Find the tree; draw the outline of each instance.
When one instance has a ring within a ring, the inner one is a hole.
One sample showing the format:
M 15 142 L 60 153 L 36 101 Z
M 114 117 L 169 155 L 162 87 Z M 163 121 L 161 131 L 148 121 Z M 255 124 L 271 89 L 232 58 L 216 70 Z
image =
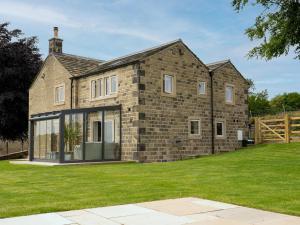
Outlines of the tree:
M 8 23 L 4 23 L 0 25 L 0 104 L 0 138 L 4 140 L 22 140 L 27 137 L 28 121 L 28 89 L 39 69 L 41 64 L 41 55 L 39 54 L 39 50 L 36 46 L 37 42 L 37 37 L 20 38 L 23 35 L 20 29 L 8 30 Z
M 258 46 L 253 48 L 248 54 L 249 57 L 260 57 L 269 60 L 273 58 L 278 57 L 284 54 L 287 55 L 292 47 L 297 57 L 300 61 L 300 0 L 252 0 L 253 5 L 260 5 L 263 9 L 261 14 L 257 16 L 254 25 L 249 28 L 245 32 L 251 41 L 256 40 L 263 40 Z M 239 12 L 251 1 L 247 0 L 233 0 L 232 4 L 236 11 Z
M 260 116 L 271 113 L 271 107 L 268 98 L 268 94 L 267 90 L 263 90 L 263 91 L 257 93 L 253 93 L 249 95 L 248 101 L 249 105 L 250 116 Z
M 273 111 L 277 113 L 280 112 L 293 111 L 300 110 L 300 94 L 296 92 L 291 92 L 293 93 L 285 93 L 281 95 L 278 95 L 271 100 L 270 103 L 271 106 Z

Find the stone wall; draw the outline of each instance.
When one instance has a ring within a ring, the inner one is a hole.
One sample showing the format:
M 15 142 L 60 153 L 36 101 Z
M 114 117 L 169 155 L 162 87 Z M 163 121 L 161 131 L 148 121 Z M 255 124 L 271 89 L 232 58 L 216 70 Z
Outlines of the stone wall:
M 137 152 L 138 128 L 134 125 L 138 119 L 138 88 L 137 75 L 138 71 L 134 65 L 128 65 L 128 66 L 106 72 L 83 78 L 76 81 L 76 103 L 75 108 L 85 108 L 106 106 L 117 105 L 122 105 L 121 116 L 122 114 L 122 151 L 121 156 L 122 160 L 137 160 Z M 90 88 L 91 80 L 96 78 L 100 78 L 107 75 L 117 75 L 118 79 L 118 91 L 116 96 L 105 98 L 98 100 L 91 100 L 90 96 L 91 96 Z
M 35 81 L 29 90 L 29 117 L 33 114 L 41 113 L 46 112 L 57 111 L 70 108 L 70 85 L 71 87 L 70 75 L 66 69 L 60 64 L 54 56 L 50 55 L 45 62 Z M 55 104 L 54 100 L 54 89 L 56 85 L 62 84 L 63 82 L 65 85 L 65 100 L 64 104 L 58 104 L 60 105 Z
M 141 117 L 139 121 L 139 160 L 143 162 L 160 161 L 169 161 L 198 155 L 209 154 L 211 150 L 210 95 L 210 79 L 208 70 L 184 45 L 179 43 L 149 57 L 141 65 L 141 69 L 145 72 L 140 75 L 140 92 L 139 96 L 141 104 L 139 110 Z M 176 76 L 176 94 L 173 96 L 167 96 L 162 93 L 162 76 L 166 73 Z M 201 121 L 201 137 L 193 138 L 189 138 L 188 125 L 189 118 L 199 118 Z M 207 91 L 205 96 L 199 96 L 197 89 L 199 81 L 206 81 L 207 85 Z
M 224 138 L 215 138 L 215 148 L 216 152 L 234 150 L 241 147 L 241 142 L 238 142 L 237 135 L 237 130 L 242 130 L 244 139 L 248 139 L 248 102 L 247 104 L 248 96 L 248 84 L 242 77 L 237 70 L 233 67 L 231 63 L 227 63 L 227 64 L 214 71 L 213 77 L 214 87 L 214 113 L 215 121 L 220 120 L 224 120 L 226 130 Z M 225 104 L 225 84 L 230 84 L 234 86 L 234 104 Z

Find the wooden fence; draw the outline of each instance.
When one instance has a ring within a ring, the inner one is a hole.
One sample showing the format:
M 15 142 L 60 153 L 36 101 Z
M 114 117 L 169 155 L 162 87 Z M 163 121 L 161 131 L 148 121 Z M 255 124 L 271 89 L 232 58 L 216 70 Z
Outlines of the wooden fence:
M 292 116 L 287 114 L 282 116 L 274 118 L 263 118 L 255 117 L 255 143 L 281 143 L 300 142 L 300 116 Z

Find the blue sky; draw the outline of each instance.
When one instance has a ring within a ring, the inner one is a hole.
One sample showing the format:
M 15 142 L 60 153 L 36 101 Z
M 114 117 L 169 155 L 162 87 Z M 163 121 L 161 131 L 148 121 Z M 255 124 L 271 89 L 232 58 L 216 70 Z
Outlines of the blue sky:
M 248 60 L 245 56 L 254 45 L 244 34 L 244 30 L 253 23 L 256 15 L 260 12 L 258 8 L 249 6 L 242 13 L 238 14 L 232 9 L 230 0 L 217 0 L 213 1 L 205 0 L 122 0 L 54 0 L 50 1 L 34 0 L 0 0 L 0 22 L 11 21 L 11 28 L 20 28 L 28 36 L 37 36 L 39 40 L 39 46 L 44 58 L 48 52 L 48 39 L 53 36 L 52 27 L 59 26 L 59 36 L 64 39 L 63 48 L 64 52 L 106 60 L 176 39 L 180 38 L 206 63 L 226 59 L 230 59 L 245 77 L 253 79 L 256 85 L 257 90 L 267 89 L 271 97 L 284 92 L 300 91 L 300 61 L 295 59 L 293 54 L 268 61 L 253 59 Z

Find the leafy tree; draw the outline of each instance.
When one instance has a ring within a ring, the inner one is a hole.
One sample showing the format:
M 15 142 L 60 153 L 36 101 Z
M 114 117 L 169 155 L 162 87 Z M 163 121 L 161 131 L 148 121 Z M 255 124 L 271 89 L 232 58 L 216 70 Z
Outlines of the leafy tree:
M 251 41 L 256 40 L 263 40 L 258 46 L 253 48 L 248 54 L 249 57 L 260 57 L 269 60 L 275 57 L 278 57 L 284 54 L 287 55 L 291 48 L 295 50 L 296 58 L 300 59 L 300 0 L 253 0 L 251 5 L 257 5 L 264 10 L 262 12 L 256 19 L 254 25 L 249 28 L 245 32 Z M 248 4 L 250 4 L 250 0 L 233 0 L 232 4 L 236 11 L 239 12 Z
M 22 140 L 27 137 L 28 121 L 28 90 L 33 79 L 40 67 L 41 63 L 41 56 L 37 47 L 36 48 L 37 38 L 35 37 L 22 38 L 22 31 L 18 29 L 8 30 L 8 23 L 0 23 L 0 103 L 0 138 L 4 140 Z
M 294 92 L 290 93 L 285 93 L 281 95 L 278 95 L 271 100 L 270 103 L 271 106 L 273 111 L 279 113 L 277 112 L 293 111 L 300 110 L 300 93 Z
M 249 105 L 250 116 L 260 116 L 271 113 L 271 107 L 268 98 L 268 94 L 267 90 L 263 90 L 263 91 L 257 93 L 253 93 L 249 95 L 248 101 Z

